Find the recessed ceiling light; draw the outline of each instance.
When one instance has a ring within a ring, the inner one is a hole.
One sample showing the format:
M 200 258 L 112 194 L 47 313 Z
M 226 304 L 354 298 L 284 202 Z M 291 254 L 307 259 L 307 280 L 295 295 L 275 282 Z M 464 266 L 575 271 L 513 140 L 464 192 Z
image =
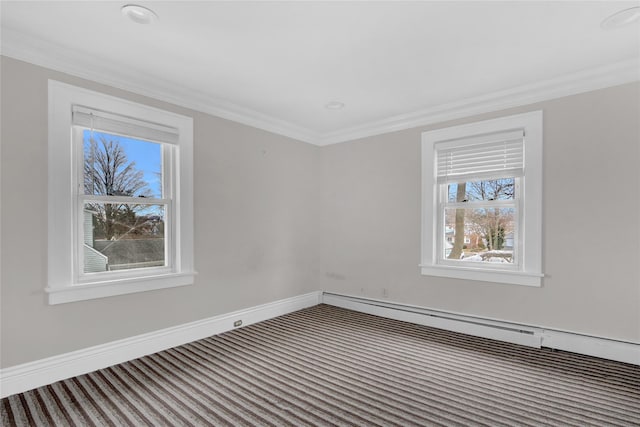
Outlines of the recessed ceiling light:
M 121 8 L 122 14 L 130 19 L 136 23 L 141 24 L 149 24 L 157 20 L 158 18 L 157 14 L 151 10 L 142 6 L 130 4 L 131 5 L 126 5 Z
M 601 28 L 606 30 L 620 28 L 626 26 L 635 22 L 640 22 L 640 6 L 636 6 L 631 8 L 625 9 L 615 13 L 604 19 L 601 23 Z
M 337 101 L 332 101 L 325 104 L 325 108 L 327 109 L 334 110 L 339 110 L 344 108 L 345 106 L 345 104 L 341 102 Z

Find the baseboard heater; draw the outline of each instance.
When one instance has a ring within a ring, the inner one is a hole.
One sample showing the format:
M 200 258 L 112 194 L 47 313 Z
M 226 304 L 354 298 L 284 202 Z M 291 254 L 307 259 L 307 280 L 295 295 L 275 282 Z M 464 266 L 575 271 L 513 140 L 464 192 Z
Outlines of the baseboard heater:
M 572 352 L 633 364 L 640 365 L 640 343 L 586 335 L 569 331 L 556 330 L 489 319 L 463 314 L 453 313 L 420 307 L 359 297 L 324 292 L 322 296 L 323 303 L 374 315 L 467 334 L 480 337 L 492 339 L 538 348 L 542 347 Z
M 471 316 L 454 314 L 407 305 L 363 298 L 329 293 L 324 292 L 323 297 L 323 303 L 357 311 L 393 319 L 467 334 L 475 336 L 498 340 L 537 348 L 541 348 L 542 343 L 543 329 L 529 327 L 505 322 L 488 320 Z

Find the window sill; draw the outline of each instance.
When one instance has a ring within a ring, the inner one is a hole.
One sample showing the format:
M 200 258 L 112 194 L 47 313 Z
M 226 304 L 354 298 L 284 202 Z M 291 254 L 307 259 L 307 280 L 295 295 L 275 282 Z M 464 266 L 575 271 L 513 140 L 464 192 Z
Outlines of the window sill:
M 540 287 L 543 274 L 535 273 L 500 270 L 491 270 L 480 268 L 464 267 L 466 268 L 435 265 L 420 265 L 422 275 L 444 277 L 498 283 L 520 285 L 525 286 Z
M 188 273 L 175 273 L 156 276 L 140 277 L 101 282 L 78 284 L 53 288 L 49 287 L 45 289 L 48 294 L 48 301 L 50 305 L 62 304 L 72 302 L 147 291 L 175 287 L 191 285 L 194 281 L 195 272 Z

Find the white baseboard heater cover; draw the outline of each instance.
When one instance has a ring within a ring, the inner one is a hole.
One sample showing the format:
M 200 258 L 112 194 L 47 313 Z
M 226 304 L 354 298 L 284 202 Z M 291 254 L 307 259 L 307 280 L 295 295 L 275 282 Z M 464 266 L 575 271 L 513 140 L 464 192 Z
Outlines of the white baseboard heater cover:
M 538 348 L 544 347 L 578 353 L 638 365 L 640 365 L 640 344 L 591 336 L 575 333 L 482 318 L 474 316 L 453 313 L 397 303 L 324 292 L 322 298 L 323 303 L 387 318 L 463 333 L 470 335 Z
M 520 325 L 494 321 L 468 316 L 454 314 L 411 306 L 400 304 L 328 293 L 323 293 L 323 303 L 357 311 L 389 318 L 461 333 L 523 345 L 540 349 L 542 341 L 542 329 L 527 327 Z

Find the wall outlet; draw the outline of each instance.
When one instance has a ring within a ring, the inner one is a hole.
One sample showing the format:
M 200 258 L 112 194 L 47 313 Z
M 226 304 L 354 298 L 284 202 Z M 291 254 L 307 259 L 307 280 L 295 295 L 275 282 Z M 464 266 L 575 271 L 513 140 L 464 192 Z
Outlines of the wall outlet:
M 238 327 L 242 325 L 242 320 L 238 320 L 234 322 L 234 327 Z

